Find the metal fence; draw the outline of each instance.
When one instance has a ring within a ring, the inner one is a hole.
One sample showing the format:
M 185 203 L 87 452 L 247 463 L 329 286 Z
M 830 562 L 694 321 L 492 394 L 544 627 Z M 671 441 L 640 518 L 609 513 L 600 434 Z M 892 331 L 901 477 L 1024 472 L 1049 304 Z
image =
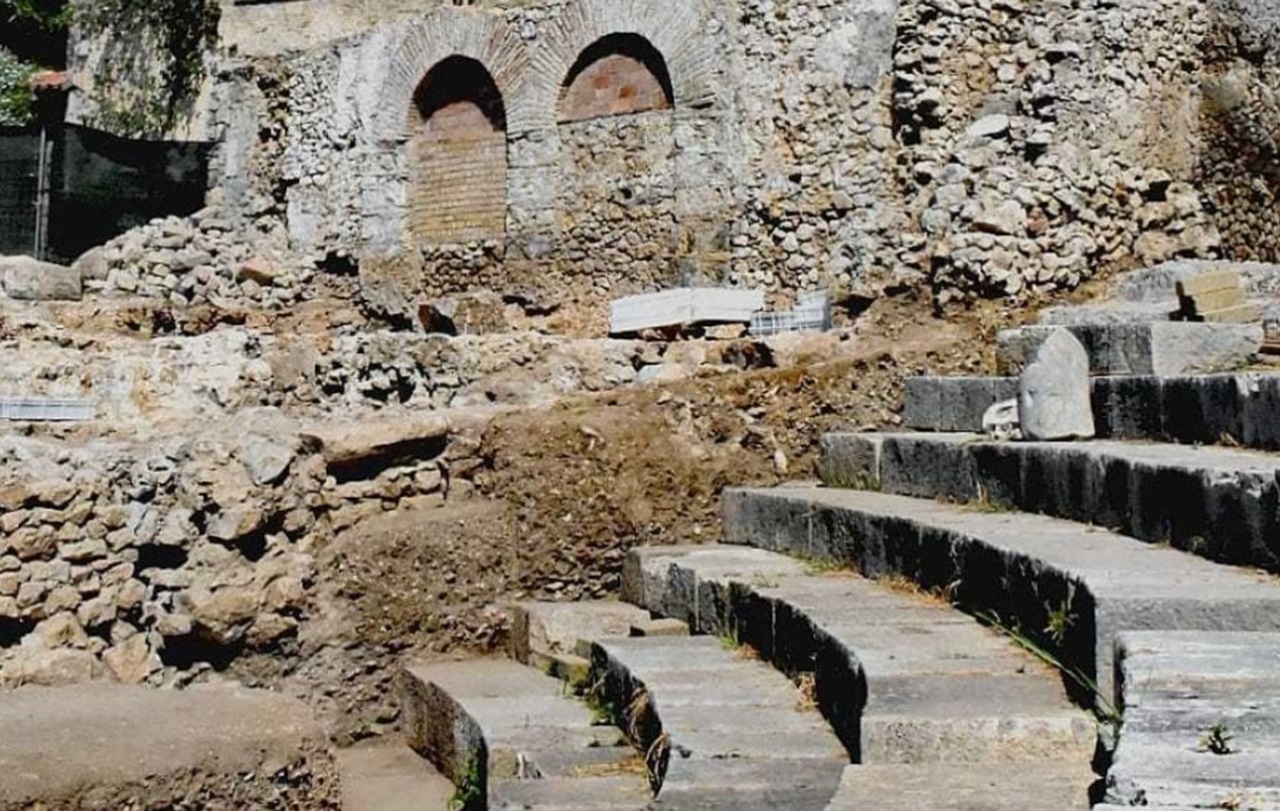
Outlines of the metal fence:
M 38 225 L 37 199 L 39 186 L 41 137 L 39 128 L 0 128 L 0 255 L 29 254 L 37 251 Z
M 29 254 L 53 261 L 69 262 L 88 249 L 156 217 L 191 214 L 202 207 L 207 184 L 209 145 L 202 143 L 134 141 L 76 125 L 57 124 L 41 128 L 0 128 L 0 254 Z

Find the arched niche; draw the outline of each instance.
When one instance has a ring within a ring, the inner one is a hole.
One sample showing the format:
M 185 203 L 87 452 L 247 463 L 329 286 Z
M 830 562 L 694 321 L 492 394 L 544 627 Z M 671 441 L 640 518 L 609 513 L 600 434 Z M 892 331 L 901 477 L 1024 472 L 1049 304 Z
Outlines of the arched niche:
M 507 176 L 507 123 L 504 99 L 488 70 L 478 61 L 464 56 L 449 56 L 430 68 L 414 90 L 408 124 L 411 173 L 408 220 L 410 234 L 422 244 L 453 244 L 474 241 L 500 240 L 505 236 Z
M 611 33 L 593 40 L 581 51 L 562 81 L 557 109 L 560 170 L 562 245 L 567 255 L 578 257 L 576 271 L 594 278 L 621 281 L 638 289 L 652 289 L 675 260 L 677 244 L 674 114 L 672 80 L 665 58 L 645 37 L 632 33 Z
M 648 40 L 638 34 L 616 33 L 602 37 L 582 51 L 563 82 L 558 102 L 558 122 L 568 123 L 672 108 L 674 96 L 671 78 L 664 57 Z

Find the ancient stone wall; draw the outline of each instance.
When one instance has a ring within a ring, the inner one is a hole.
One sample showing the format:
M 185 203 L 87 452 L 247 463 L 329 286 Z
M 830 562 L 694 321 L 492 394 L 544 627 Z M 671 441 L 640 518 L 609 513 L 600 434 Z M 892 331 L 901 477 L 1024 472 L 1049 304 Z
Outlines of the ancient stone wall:
M 0 687 L 78 682 L 104 676 L 128 683 L 181 685 L 246 653 L 267 652 L 287 656 L 296 651 L 298 628 L 314 611 L 315 545 L 363 518 L 393 508 L 439 504 L 450 489 L 459 497 L 468 483 L 449 484 L 444 477 L 451 467 L 459 473 L 474 467 L 475 440 L 462 431 L 440 433 L 434 455 L 421 446 L 412 460 L 377 459 L 346 465 L 323 443 L 271 408 L 237 414 L 236 429 L 212 419 L 201 433 L 126 441 L 99 439 L 76 443 L 59 436 L 4 437 L 0 442 L 5 468 L 0 473 L 0 508 L 5 526 L 0 546 Z M 415 435 L 402 416 L 392 431 L 373 423 L 336 435 L 340 441 L 366 450 L 387 433 L 397 440 Z
M 1275 95 L 1280 88 L 1280 36 L 1280 5 L 1271 0 L 1224 0 L 1222 14 L 1208 43 L 1202 96 L 1203 146 L 1198 183 L 1206 200 L 1213 206 L 1223 234 L 1225 254 L 1234 258 L 1270 261 L 1280 260 L 1280 229 L 1271 213 L 1280 198 L 1280 102 Z
M 819 286 L 932 284 L 941 301 L 1071 287 L 1105 268 L 1208 255 L 1246 245 L 1268 226 L 1251 224 L 1230 194 L 1256 200 L 1246 183 L 1220 195 L 1198 185 L 1214 172 L 1200 85 L 1224 24 L 1220 10 L 1184 0 L 1141 0 L 1128 4 L 967 0 L 813 4 L 805 0 L 743 0 L 730 4 L 663 4 L 638 0 L 560 0 L 438 9 L 280 60 L 256 60 L 224 73 L 218 117 L 223 126 L 222 180 L 227 199 L 247 200 L 246 212 L 277 209 L 292 249 L 317 256 L 350 253 L 370 262 L 361 277 L 387 311 L 409 310 L 417 296 L 481 287 L 580 304 L 688 281 L 764 286 L 778 298 Z M 481 66 L 502 101 L 505 127 L 505 218 L 500 232 L 493 203 L 501 170 L 498 147 L 470 150 L 465 161 L 411 128 L 415 90 L 438 65 L 460 56 Z M 281 159 L 250 174 L 244 156 L 282 149 Z M 461 230 L 432 229 L 420 222 L 447 210 Z M 270 131 L 247 127 L 249 120 L 270 120 Z

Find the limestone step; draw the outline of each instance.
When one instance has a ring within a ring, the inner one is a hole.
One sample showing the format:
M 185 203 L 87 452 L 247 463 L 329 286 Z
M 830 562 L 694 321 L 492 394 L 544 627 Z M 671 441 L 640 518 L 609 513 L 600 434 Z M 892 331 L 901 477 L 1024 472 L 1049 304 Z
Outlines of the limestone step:
M 592 658 L 602 701 L 615 712 L 637 748 L 646 753 L 646 763 L 654 785 L 660 787 L 655 808 L 690 809 L 823 809 L 834 793 L 849 756 L 822 717 L 784 675 L 723 640 L 705 636 L 604 639 L 593 644 Z
M 602 637 L 630 637 L 632 627 L 650 622 L 649 612 L 635 606 L 614 601 L 554 602 L 525 601 L 511 605 L 512 625 L 510 644 L 512 658 L 525 664 L 536 664 L 539 659 L 553 655 L 582 655 L 585 651 L 581 648 L 583 644 Z
M 1269 450 L 1280 450 L 1280 375 L 1272 372 L 1171 376 L 1118 376 L 1096 377 L 1091 380 L 1093 412 L 1099 438 L 1170 441 L 1188 444 L 1237 443 L 1241 446 Z M 995 403 L 1017 397 L 1018 379 L 1014 377 L 915 377 L 905 381 L 903 426 L 912 430 L 950 432 L 982 432 L 984 413 Z
M 400 677 L 405 733 L 411 748 L 430 761 L 475 808 L 519 808 L 533 795 L 539 807 L 580 807 L 583 797 L 600 796 L 599 808 L 644 808 L 649 797 L 642 767 L 622 732 L 572 694 L 565 684 L 530 667 L 508 660 L 479 660 L 473 661 L 406 665 Z
M 1089 355 L 1091 373 L 1102 375 L 1179 375 L 1214 372 L 1237 367 L 1253 358 L 1260 350 L 1264 338 L 1262 324 L 1235 324 L 1176 322 L 1137 324 L 1073 324 L 1064 326 L 1033 326 L 1001 331 L 997 337 L 997 368 L 1000 375 L 1017 375 L 1031 361 L 1041 344 L 1057 329 L 1068 329 L 1079 339 Z
M 526 601 L 511 605 L 512 626 L 509 638 L 509 653 L 514 660 L 534 667 L 582 692 L 590 687 L 591 664 L 588 659 L 591 641 L 599 638 L 634 635 L 634 629 L 650 622 L 649 612 L 628 604 L 612 601 L 553 602 Z
M 836 484 L 851 483 L 889 493 L 976 503 L 988 510 L 1013 508 L 1117 529 L 1133 538 L 1170 545 L 1216 561 L 1280 571 L 1280 457 L 1255 451 L 1226 448 L 1104 441 L 1046 443 L 989 441 L 972 434 L 846 434 L 824 437 L 823 479 Z
M 323 729 L 304 705 L 293 699 L 264 691 L 225 687 L 169 691 L 95 682 L 73 687 L 26 687 L 3 693 L 0 703 L 0 809 L 55 808 L 154 808 L 187 807 L 196 796 L 208 807 L 331 807 L 339 801 L 338 781 Z
M 1093 408 L 1099 436 L 1121 439 L 1151 439 L 1193 444 L 1236 443 L 1245 447 L 1280 451 L 1280 375 L 1272 373 L 1238 373 L 1194 376 L 1095 378 L 1093 382 Z
M 337 751 L 336 757 L 342 788 L 342 811 L 449 811 L 454 792 L 454 786 L 427 762 L 406 746 L 403 740 L 396 739 L 369 745 L 362 745 Z
M 634 548 L 624 570 L 624 597 L 651 610 L 686 620 L 695 631 L 739 640 L 783 672 L 812 681 L 814 701 L 858 763 L 959 763 L 1036 762 L 1052 758 L 1076 763 L 1082 797 L 1086 790 L 1096 735 L 1093 720 L 1070 703 L 1056 673 L 970 617 L 925 596 L 895 590 L 849 573 L 812 574 L 801 561 L 763 550 L 726 546 Z
M 1124 721 L 1108 778 L 1108 800 L 1123 805 L 1143 804 L 1160 807 L 1280 808 L 1280 661 L 1280 634 L 1135 632 L 1121 635 L 1117 656 Z M 1214 727 L 1220 731 L 1215 740 L 1225 748 L 1216 754 L 1209 745 Z
M 1018 398 L 1019 377 L 947 377 L 919 376 L 905 379 L 904 386 L 903 426 L 913 430 L 955 432 L 982 432 L 984 414 L 996 403 Z
M 911 765 L 855 765 L 847 768 L 836 796 L 825 811 L 862 811 L 871 807 L 881 811 L 1045 811 L 1064 811 L 1089 808 L 1088 793 L 1082 790 L 1080 768 L 1074 764 L 1037 764 L 1036 769 L 978 769 L 950 764 Z
M 1280 581 L 1265 573 L 1218 565 L 1167 547 L 1143 543 L 1107 530 L 1043 516 L 1014 513 L 986 513 L 970 507 L 896 495 L 803 485 L 769 490 L 728 490 L 724 497 L 725 536 L 729 542 L 850 565 L 870 578 L 900 575 L 928 590 L 938 590 L 969 611 L 993 613 L 1007 627 L 1016 628 L 1098 685 L 1099 697 L 1113 700 L 1113 650 L 1116 633 L 1128 630 L 1280 630 Z

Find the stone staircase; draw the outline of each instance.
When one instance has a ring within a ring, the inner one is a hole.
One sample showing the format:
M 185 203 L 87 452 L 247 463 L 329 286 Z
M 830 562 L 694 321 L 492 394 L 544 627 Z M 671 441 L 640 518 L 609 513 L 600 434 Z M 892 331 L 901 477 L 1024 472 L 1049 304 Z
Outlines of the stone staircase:
M 952 607 L 902 582 L 875 582 L 846 569 L 768 551 L 737 546 L 633 549 L 625 564 L 624 603 L 524 604 L 516 607 L 512 653 L 520 661 L 500 660 L 406 666 L 402 684 L 410 744 L 458 787 L 455 797 L 470 808 L 620 811 L 624 809 L 784 809 L 824 811 L 872 807 L 884 809 L 1087 809 L 1097 737 L 1094 719 L 1071 702 L 1058 674 L 1016 645 Z
M 998 442 L 973 432 L 987 408 L 1017 389 L 1017 378 L 919 379 L 908 384 L 906 412 L 914 433 L 829 435 L 822 438 L 821 482 L 728 491 L 724 497 L 725 545 L 632 549 L 623 574 L 623 603 L 518 605 L 511 661 L 406 667 L 410 740 L 479 808 L 602 809 L 1050 809 L 1130 807 L 1280 809 L 1280 459 L 1265 452 L 1280 447 L 1268 408 L 1280 400 L 1280 375 L 1192 373 L 1175 376 L 1094 377 L 1093 416 L 1105 439 L 1075 442 Z M 1104 329 L 1093 336 L 1095 355 L 1107 346 Z
M 907 386 L 906 423 L 918 433 L 829 435 L 822 439 L 821 484 L 732 491 L 725 495 L 726 538 L 732 543 L 848 566 L 871 578 L 900 578 L 982 618 L 1058 665 L 1083 700 L 1092 700 L 1102 715 L 1122 720 L 1106 783 L 1107 808 L 1141 805 L 1169 808 L 1280 809 L 1280 707 L 1275 692 L 1280 673 L 1280 459 L 1266 451 L 1280 447 L 1273 415 L 1280 374 L 1238 373 L 1204 375 L 1096 377 L 1091 381 L 1093 417 L 1105 439 L 1073 442 L 1002 442 L 958 430 L 980 426 L 982 412 L 1017 390 L 1017 378 L 916 379 Z

